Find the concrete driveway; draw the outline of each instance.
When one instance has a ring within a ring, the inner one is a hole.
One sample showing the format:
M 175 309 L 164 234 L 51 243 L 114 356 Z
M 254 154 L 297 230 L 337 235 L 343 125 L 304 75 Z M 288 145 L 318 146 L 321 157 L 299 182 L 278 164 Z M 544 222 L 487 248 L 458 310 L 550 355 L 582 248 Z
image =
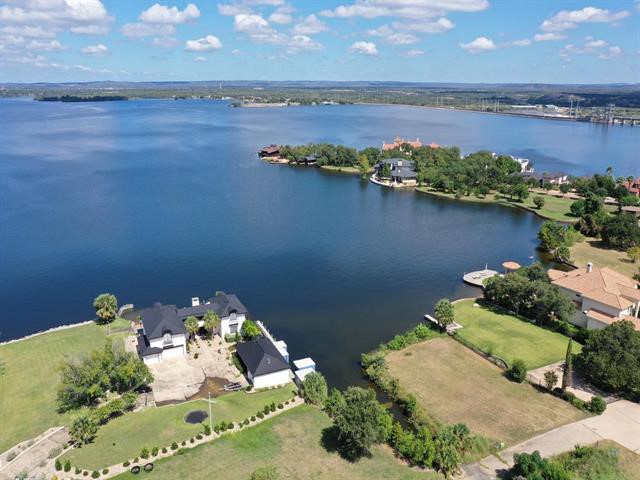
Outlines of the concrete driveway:
M 612 440 L 640 455 L 640 405 L 624 400 L 620 400 L 608 405 L 607 409 L 602 415 L 590 417 L 552 430 L 509 448 L 499 453 L 500 458 L 494 456 L 490 456 L 475 464 L 464 466 L 463 471 L 465 478 L 478 479 L 494 479 L 513 465 L 513 456 L 517 453 L 532 453 L 537 449 L 544 458 L 553 455 L 572 450 L 578 444 L 582 445 L 591 444 L 601 440 Z
M 148 365 L 151 372 L 154 376 L 154 381 L 151 385 L 153 392 L 155 402 L 179 401 L 183 401 L 187 398 L 197 393 L 205 378 L 205 374 L 203 369 L 189 364 L 186 356 L 164 360 L 160 363 Z

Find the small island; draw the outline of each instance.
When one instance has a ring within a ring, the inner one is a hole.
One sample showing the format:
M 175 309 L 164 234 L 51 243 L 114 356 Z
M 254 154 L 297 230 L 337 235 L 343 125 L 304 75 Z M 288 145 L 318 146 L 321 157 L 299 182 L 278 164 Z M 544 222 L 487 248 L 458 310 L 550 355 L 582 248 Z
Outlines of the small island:
M 59 96 L 48 96 L 38 97 L 35 99 L 39 101 L 50 102 L 77 103 L 84 102 L 93 102 L 116 101 L 124 101 L 128 100 L 128 97 L 119 95 L 95 95 L 87 96 L 65 95 Z

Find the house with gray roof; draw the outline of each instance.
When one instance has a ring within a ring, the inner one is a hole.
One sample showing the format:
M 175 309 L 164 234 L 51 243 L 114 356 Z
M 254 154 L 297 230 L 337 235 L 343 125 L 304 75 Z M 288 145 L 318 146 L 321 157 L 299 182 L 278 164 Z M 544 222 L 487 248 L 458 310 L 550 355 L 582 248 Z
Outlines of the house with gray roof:
M 377 181 L 374 183 L 379 183 L 383 185 L 395 187 L 408 187 L 417 185 L 417 176 L 415 162 L 411 160 L 400 158 L 387 158 L 374 165 L 375 172 L 373 178 Z
M 291 379 L 289 363 L 282 355 L 271 340 L 265 337 L 260 337 L 254 340 L 238 343 L 236 347 L 236 353 L 246 368 L 246 375 L 249 381 L 253 384 L 254 388 L 265 388 L 289 383 Z
M 179 308 L 174 305 L 164 305 L 157 303 L 150 307 L 135 312 L 141 323 L 141 327 L 138 332 L 138 343 L 137 348 L 139 356 L 147 363 L 156 363 L 169 358 L 185 355 L 188 333 L 183 323 L 190 315 L 198 319 L 201 328 L 204 324 L 204 316 L 207 311 L 212 311 L 218 315 L 220 322 L 218 333 L 222 336 L 239 333 L 248 313 L 246 308 L 240 301 L 236 295 L 219 292 L 207 301 L 202 301 L 197 297 L 192 298 L 192 304 L 188 307 Z

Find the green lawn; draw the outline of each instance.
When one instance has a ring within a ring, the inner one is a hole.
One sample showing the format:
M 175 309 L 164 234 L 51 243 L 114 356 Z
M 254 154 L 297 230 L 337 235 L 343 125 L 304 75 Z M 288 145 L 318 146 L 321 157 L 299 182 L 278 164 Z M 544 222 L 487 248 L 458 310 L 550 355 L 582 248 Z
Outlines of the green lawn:
M 586 267 L 587 263 L 592 262 L 595 266 L 602 267 L 608 267 L 626 276 L 631 277 L 640 271 L 640 263 L 633 263 L 628 257 L 626 252 L 604 248 L 600 239 L 587 238 L 583 241 L 577 243 L 570 248 L 572 262 L 579 267 Z
M 60 367 L 65 359 L 77 358 L 97 348 L 102 347 L 106 336 L 106 327 L 91 324 L 53 332 L 14 343 L 0 346 L 0 360 L 4 365 L 4 373 L 0 373 L 0 418 L 2 422 L 0 441 L 0 452 L 4 451 L 17 443 L 34 437 L 52 427 L 67 424 L 73 416 L 69 414 L 63 415 L 56 413 L 56 403 L 55 399 Z M 119 319 L 111 325 L 111 331 L 118 331 L 127 326 L 128 322 Z M 114 337 L 123 335 L 116 333 Z
M 510 364 L 515 358 L 520 358 L 526 362 L 528 369 L 533 369 L 563 360 L 565 358 L 568 338 L 562 334 L 550 331 L 483 305 L 474 308 L 475 300 L 467 300 L 455 303 L 455 321 L 464 326 L 457 334 L 481 349 L 504 359 Z M 574 342 L 573 347 L 573 353 L 579 353 L 582 346 Z
M 335 480 L 395 479 L 400 480 L 434 480 L 444 478 L 434 473 L 423 472 L 410 468 L 395 458 L 387 446 L 374 446 L 370 457 L 351 462 L 343 459 L 335 450 L 335 437 L 326 430 L 331 424 L 331 420 L 317 408 L 306 405 L 302 405 L 258 425 L 200 446 L 182 455 L 178 455 L 156 462 L 154 471 L 150 473 L 143 472 L 138 475 L 126 474 L 115 477 L 120 480 L 137 479 L 180 480 L 186 478 L 190 480 L 229 479 L 246 480 L 259 467 L 276 466 L 280 480 L 294 479 Z
M 92 470 L 134 459 L 145 445 L 150 450 L 155 446 L 160 448 L 170 446 L 173 441 L 180 443 L 203 431 L 200 424 L 188 424 L 183 420 L 188 411 L 197 410 L 209 411 L 207 400 L 197 400 L 180 404 L 146 409 L 140 412 L 130 413 L 115 419 L 101 427 L 94 442 L 79 449 L 71 450 L 63 456 L 63 461 L 69 459 L 73 465 Z M 249 394 L 242 391 L 223 395 L 217 398 L 212 408 L 213 424 L 223 420 L 237 422 L 254 415 L 266 405 L 273 402 L 277 404 L 293 398 L 295 390 L 292 384 L 278 389 Z

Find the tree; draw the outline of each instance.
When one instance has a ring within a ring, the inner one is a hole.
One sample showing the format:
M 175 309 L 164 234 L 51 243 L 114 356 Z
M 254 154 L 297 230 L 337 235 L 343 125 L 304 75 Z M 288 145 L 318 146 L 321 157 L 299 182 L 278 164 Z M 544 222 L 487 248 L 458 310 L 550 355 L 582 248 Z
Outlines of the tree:
M 69 433 L 71 437 L 76 443 L 87 444 L 91 442 L 97 433 L 98 427 L 97 423 L 88 415 L 81 415 L 73 421 L 69 429 Z
M 363 153 L 359 155 L 358 160 L 358 167 L 360 172 L 362 176 L 366 176 L 370 169 L 371 168 L 369 162 L 367 155 Z
M 328 392 L 326 380 L 322 374 L 314 371 L 308 374 L 304 379 L 302 383 L 302 396 L 305 400 L 305 402 L 316 405 L 321 406 L 323 405 L 327 398 Z
M 563 367 L 562 390 L 564 391 L 572 385 L 573 366 L 572 343 L 572 338 L 569 338 L 566 352 L 564 368 Z
M 633 215 L 623 214 L 609 217 L 603 224 L 601 232 L 602 241 L 605 246 L 621 250 L 627 250 L 633 247 L 640 245 L 640 228 L 637 221 Z
M 241 335 L 244 340 L 251 340 L 260 336 L 261 335 L 261 331 L 253 321 L 248 319 L 243 322 L 241 329 Z
M 435 316 L 441 327 L 445 329 L 454 322 L 454 307 L 448 299 L 442 299 L 437 302 L 435 309 Z
M 434 439 L 435 451 L 433 463 L 435 468 L 448 478 L 457 473 L 459 469 L 462 459 L 460 450 L 459 439 L 455 434 L 451 426 L 444 426 L 439 430 Z
M 527 371 L 527 367 L 525 362 L 521 359 L 515 359 L 512 363 L 511 367 L 507 371 L 507 377 L 513 381 L 520 383 L 523 383 L 526 379 Z
M 533 198 L 533 202 L 535 206 L 539 209 L 541 209 L 545 204 L 545 198 L 540 195 L 538 195 Z
M 189 316 L 185 319 L 184 324 L 186 329 L 189 334 L 190 338 L 193 338 L 197 333 L 199 329 L 199 324 L 198 319 L 194 316 Z
M 538 239 L 539 239 L 541 248 L 551 252 L 561 246 L 564 240 L 564 227 L 552 221 L 545 221 L 541 226 L 538 233 Z
M 566 184 L 561 184 L 559 188 L 560 190 L 563 194 L 567 194 L 570 190 L 570 185 L 565 183 Z
M 343 410 L 345 408 L 345 404 L 344 395 L 337 388 L 332 388 L 332 389 L 327 398 L 324 405 L 324 409 L 327 414 L 330 418 L 335 418 L 338 412 Z
M 107 293 L 99 294 L 94 300 L 93 305 L 100 323 L 107 323 L 113 320 L 116 316 L 118 307 L 117 302 L 115 295 Z
M 554 259 L 558 261 L 559 262 L 566 263 L 570 262 L 571 258 L 571 255 L 570 250 L 568 246 L 563 244 L 556 249 L 554 253 Z
M 219 328 L 220 324 L 220 319 L 218 315 L 211 310 L 205 312 L 203 319 L 204 321 L 204 329 L 208 334 L 211 339 L 215 331 Z
M 375 444 L 384 442 L 390 434 L 392 426 L 392 420 L 390 415 L 378 401 L 373 390 L 356 387 L 349 387 L 344 394 L 344 402 L 340 402 L 334 416 L 334 423 L 338 431 L 338 437 L 348 455 L 355 458 L 367 453 L 370 447 Z
M 545 384 L 546 388 L 550 391 L 554 391 L 553 390 L 558 381 L 558 376 L 554 370 L 549 370 L 545 372 L 544 376 Z
M 514 185 L 512 189 L 512 194 L 520 201 L 524 200 L 524 199 L 528 198 L 529 194 L 528 186 L 523 183 L 515 185 Z
M 625 320 L 615 322 L 602 330 L 595 330 L 591 332 L 580 354 L 578 354 L 579 365 L 586 378 L 595 385 L 607 391 L 615 393 L 623 393 L 637 400 L 640 396 L 640 331 L 636 331 L 632 322 Z

